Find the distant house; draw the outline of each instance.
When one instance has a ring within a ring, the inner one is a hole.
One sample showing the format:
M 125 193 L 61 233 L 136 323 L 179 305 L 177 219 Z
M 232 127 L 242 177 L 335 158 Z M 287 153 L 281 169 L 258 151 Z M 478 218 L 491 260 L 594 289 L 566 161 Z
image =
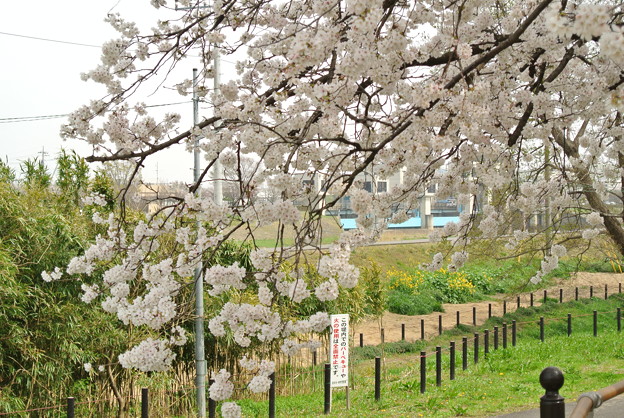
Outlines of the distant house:
M 188 187 L 181 183 L 141 183 L 137 189 L 137 202 L 142 211 L 149 214 L 153 214 L 168 207 L 171 207 L 179 202 L 188 192 Z

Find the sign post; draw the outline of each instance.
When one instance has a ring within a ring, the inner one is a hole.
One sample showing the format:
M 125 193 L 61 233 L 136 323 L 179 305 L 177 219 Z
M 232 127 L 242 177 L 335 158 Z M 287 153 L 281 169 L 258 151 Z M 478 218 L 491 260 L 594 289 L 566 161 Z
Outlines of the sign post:
M 331 366 L 330 383 L 331 388 L 338 387 L 346 387 L 348 400 L 349 353 L 349 314 L 330 315 L 331 325 L 331 329 L 329 353 L 329 362 Z

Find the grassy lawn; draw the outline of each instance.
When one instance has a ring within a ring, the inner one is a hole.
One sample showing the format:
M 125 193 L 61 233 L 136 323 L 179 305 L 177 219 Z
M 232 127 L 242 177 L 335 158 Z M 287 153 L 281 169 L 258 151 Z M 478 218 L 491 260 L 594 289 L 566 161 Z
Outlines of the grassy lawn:
M 353 349 L 352 388 L 349 395 L 351 408 L 347 411 L 345 389 L 334 390 L 332 416 L 351 417 L 376 416 L 415 417 L 487 416 L 537 407 L 544 392 L 538 381 L 539 374 L 546 366 L 557 366 L 564 372 L 565 384 L 560 393 L 571 403 L 581 393 L 610 385 L 624 378 L 624 348 L 616 328 L 615 310 L 624 304 L 623 295 L 614 295 L 607 301 L 595 299 L 561 304 L 550 302 L 541 307 L 525 308 L 501 318 L 493 318 L 478 330 L 466 326 L 448 332 L 432 341 L 401 344 L 410 353 L 390 355 L 394 344 L 387 344 L 382 379 L 381 402 L 374 401 L 374 362 L 372 358 L 380 348 Z M 503 350 L 501 336 L 498 350 L 494 350 L 493 335 L 490 336 L 490 352 L 486 358 L 483 353 L 483 340 L 481 335 L 479 363 L 474 364 L 472 338 L 469 338 L 468 369 L 461 371 L 461 336 L 472 337 L 474 332 L 502 325 L 503 320 L 510 324 L 514 318 L 518 323 L 518 344 L 512 348 L 510 334 L 507 349 Z M 319 376 L 313 394 L 277 397 L 277 416 L 315 417 L 323 415 L 323 393 Z M 448 347 L 443 350 L 443 382 L 436 388 L 434 346 L 447 347 L 451 339 L 457 342 L 456 379 L 450 382 Z M 242 400 L 244 416 L 266 416 L 268 403 Z M 427 351 L 427 389 L 425 394 L 420 394 L 420 350 Z M 545 342 L 540 342 L 537 322 L 540 316 L 546 317 Z M 593 313 L 594 309 L 599 312 L 598 337 L 593 336 Z M 573 318 L 573 334 L 568 338 L 566 317 L 569 312 Z

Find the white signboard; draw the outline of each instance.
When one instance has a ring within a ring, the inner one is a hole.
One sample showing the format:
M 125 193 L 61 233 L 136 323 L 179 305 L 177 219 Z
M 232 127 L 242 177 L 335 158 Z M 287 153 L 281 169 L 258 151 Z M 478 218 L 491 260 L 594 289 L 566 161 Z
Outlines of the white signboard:
M 341 387 L 348 386 L 348 366 L 349 344 L 349 314 L 330 315 L 331 323 L 330 350 L 329 348 L 331 369 L 331 387 Z

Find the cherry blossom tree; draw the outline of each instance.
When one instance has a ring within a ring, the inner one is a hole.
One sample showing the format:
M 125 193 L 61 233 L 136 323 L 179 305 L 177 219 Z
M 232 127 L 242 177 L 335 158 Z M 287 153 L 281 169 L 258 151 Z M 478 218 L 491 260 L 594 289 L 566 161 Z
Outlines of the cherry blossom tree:
M 88 295 L 125 323 L 148 327 L 168 337 L 146 340 L 119 357 L 124 366 L 160 371 L 173 361 L 173 346 L 184 341 L 180 328 L 174 327 L 181 313 L 178 297 L 181 288 L 192 281 L 194 267 L 211 257 L 235 230 L 246 230 L 252 243 L 256 226 L 277 221 L 276 241 L 283 244 L 284 224 L 295 227 L 296 244 L 252 251 L 252 271 L 236 265 L 203 267 L 210 294 L 254 288 L 258 296 L 251 302 L 228 302 L 210 322 L 210 332 L 218 337 L 230 331 L 239 345 L 283 340 L 285 353 L 303 346 L 294 337 L 297 333 L 323 330 L 329 321 L 323 312 L 301 321 L 284 321 L 274 307 L 279 297 L 298 303 L 314 296 L 322 301 L 336 299 L 340 287 L 354 287 L 359 273 L 349 262 L 350 249 L 374 239 L 387 222 L 403 222 L 433 181 L 438 185 L 438 197 L 454 197 L 465 206 L 484 189 L 491 199 L 477 212 L 466 212 L 436 235 L 455 236 L 458 250 L 449 260 L 455 269 L 466 261 L 465 240 L 469 232 L 488 239 L 504 235 L 509 252 L 528 240 L 528 231 L 512 222 L 519 213 L 529 215 L 543 210 L 549 217 L 542 229 L 552 232 L 540 274 L 552 269 L 566 252 L 559 234 L 571 208 L 585 208 L 591 229 L 583 234 L 590 239 L 603 228 L 624 254 L 623 214 L 612 212 L 605 202 L 609 192 L 622 199 L 624 153 L 622 134 L 624 39 L 621 0 L 538 1 L 450 0 L 407 1 L 401 0 L 218 0 L 208 9 L 191 0 L 178 1 L 187 8 L 177 19 L 158 21 L 150 33 L 140 33 L 136 25 L 115 14 L 106 18 L 120 35 L 102 47 L 102 63 L 83 78 L 106 86 L 108 95 L 76 110 L 62 129 L 62 137 L 84 140 L 94 147 L 88 161 L 133 161 L 137 166 L 174 145 L 185 144 L 191 150 L 197 138 L 205 157 L 204 169 L 186 197 L 127 232 L 122 215 L 96 220 L 108 225 L 108 232 L 62 273 L 86 277 L 103 268 L 103 282 L 87 288 Z M 134 97 L 159 76 L 186 95 L 193 80 L 171 79 L 174 69 L 188 62 L 199 67 L 201 91 L 212 108 L 195 127 L 179 126 L 180 115 L 155 116 Z M 273 203 L 246 199 L 229 208 L 193 194 L 214 180 L 209 173 L 219 158 L 230 173 L 253 160 L 257 166 L 238 178 L 242 197 L 266 183 L 282 197 Z M 305 280 L 311 247 L 320 253 L 321 215 L 348 194 L 358 218 L 359 229 L 343 233 L 338 241 L 315 265 L 324 282 L 312 289 Z M 381 179 L 402 172 L 404 183 L 382 194 L 364 192 L 357 176 L 373 168 Z M 210 93 L 215 53 L 236 61 L 238 77 Z M 150 258 L 165 234 L 175 234 L 175 257 Z M 217 375 L 213 398 L 226 400 L 232 391 L 225 371 Z M 302 187 L 302 177 L 318 179 L 324 187 Z M 151 0 L 153 7 L 164 9 L 174 6 L 167 0 Z M 433 258 L 432 269 L 446 261 L 441 254 Z M 234 417 L 239 412 L 233 403 L 223 410 Z M 303 213 L 292 202 L 310 202 Z M 266 379 L 258 378 L 254 387 L 266 388 Z M 201 223 L 198 228 L 190 227 L 189 220 Z

